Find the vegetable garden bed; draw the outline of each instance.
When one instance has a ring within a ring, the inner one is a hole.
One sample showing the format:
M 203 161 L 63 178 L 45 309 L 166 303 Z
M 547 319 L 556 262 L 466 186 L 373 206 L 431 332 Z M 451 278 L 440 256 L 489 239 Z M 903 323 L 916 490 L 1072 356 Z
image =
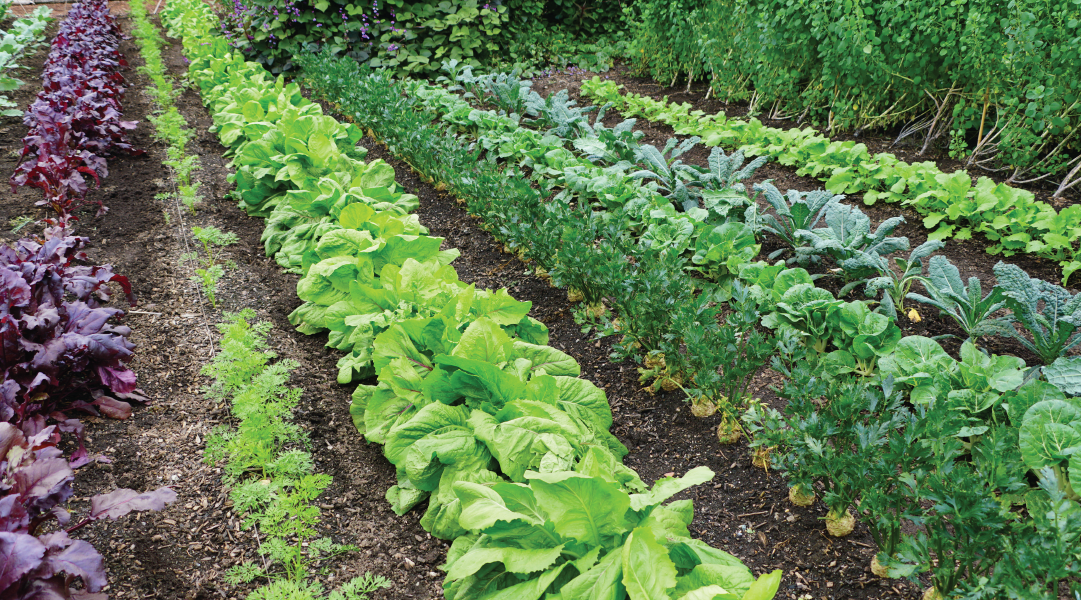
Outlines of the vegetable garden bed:
M 291 382 L 306 390 L 297 414 L 310 432 L 316 464 L 336 481 L 320 500 L 325 512 L 324 531 L 340 541 L 357 544 L 362 550 L 336 564 L 337 579 L 369 570 L 393 579 L 395 586 L 374 596 L 390 598 L 439 598 L 446 544 L 425 534 L 413 514 L 394 516 L 382 495 L 396 478 L 377 446 L 362 442 L 348 415 L 348 390 L 333 383 L 335 355 L 322 347 L 323 341 L 294 332 L 286 317 L 296 306 L 296 276 L 285 273 L 261 252 L 262 221 L 247 216 L 222 196 L 229 188 L 221 147 L 206 129 L 211 123 L 195 92 L 187 90 L 177 104 L 199 136 L 193 141 L 204 166 L 200 178 L 208 197 L 195 218 L 153 197 L 168 189 L 168 173 L 144 121 L 151 106 L 142 91 L 148 80 L 135 70 L 142 62 L 132 41 L 120 46 L 132 66 L 124 72 L 130 83 L 123 118 L 143 122 L 131 135 L 134 147 L 147 149 L 147 156 L 110 159 L 110 176 L 96 193 L 111 210 L 103 216 L 83 213 L 78 228 L 98 241 L 90 258 L 129 276 L 140 303 L 125 320 L 139 349 L 130 365 L 152 403 L 124 421 L 87 417 L 90 455 L 105 454 L 112 464 L 93 463 L 79 471 L 72 507 L 79 510 L 88 496 L 120 486 L 139 489 L 169 484 L 179 493 L 178 501 L 163 511 L 116 523 L 100 522 L 83 535 L 104 553 L 112 584 L 105 590 L 113 598 L 177 597 L 182 598 L 245 597 L 244 586 L 230 589 L 221 582 L 224 569 L 255 556 L 256 540 L 241 530 L 220 482 L 220 470 L 201 463 L 202 444 L 215 424 L 228 420 L 226 407 L 206 400 L 198 391 L 207 380 L 198 374 L 217 342 L 214 313 L 178 261 L 190 247 L 180 225 L 216 226 L 239 234 L 239 244 L 225 248 L 224 257 L 238 263 L 223 279 L 217 295 L 221 311 L 256 307 L 260 318 L 275 324 L 270 346 L 282 356 L 300 362 Z M 398 182 L 421 199 L 420 220 L 464 254 L 454 263 L 463 280 L 485 287 L 505 286 L 517 297 L 533 301 L 532 314 L 550 327 L 552 345 L 572 354 L 583 365 L 583 374 L 605 390 L 614 406 L 614 432 L 633 451 L 626 461 L 648 481 L 706 464 L 719 474 L 712 484 L 692 493 L 700 514 L 691 529 L 696 535 L 743 558 L 757 573 L 780 567 L 793 573 L 783 586 L 783 597 L 817 589 L 855 588 L 856 597 L 880 597 L 906 585 L 876 581 L 864 568 L 872 551 L 866 534 L 841 543 L 819 535 L 820 511 L 786 506 L 784 481 L 753 468 L 742 445 L 717 453 L 711 431 L 717 419 L 696 420 L 674 393 L 649 394 L 641 389 L 634 369 L 608 362 L 609 343 L 595 344 L 580 332 L 563 293 L 532 275 L 518 259 L 499 253 L 493 240 L 449 197 L 417 179 L 405 166 L 365 139 L 371 158 L 385 157 L 395 168 Z M 23 189 L 0 205 L 4 221 L 32 213 L 33 193 Z M 24 126 L 9 120 L 6 145 L 20 150 Z M 174 44 L 165 55 L 174 74 L 184 73 L 186 62 Z M 37 92 L 29 85 L 14 99 L 23 104 Z M 27 61 L 31 73 L 40 66 L 44 51 Z
M 130 364 L 151 402 L 124 422 L 90 417 L 87 442 L 92 456 L 103 452 L 113 463 L 93 463 L 78 472 L 76 508 L 91 495 L 120 487 L 144 489 L 172 485 L 180 499 L 165 510 L 115 524 L 102 522 L 85 534 L 106 556 L 113 598 L 243 598 L 254 585 L 225 586 L 222 581 L 226 568 L 257 559 L 258 537 L 244 530 L 221 483 L 222 467 L 202 462 L 203 446 L 216 425 L 232 422 L 227 403 L 210 400 L 199 389 L 209 381 L 199 372 L 217 351 L 219 312 L 255 308 L 259 319 L 271 322 L 270 346 L 281 358 L 297 362 L 290 384 L 304 389 L 295 417 L 307 433 L 316 470 L 334 479 L 316 502 L 322 511 L 319 534 L 360 548 L 334 561 L 322 579 L 329 588 L 368 571 L 391 579 L 393 587 L 372 594 L 378 598 L 440 598 L 448 544 L 429 535 L 418 523 L 418 511 L 395 516 L 383 493 L 400 481 L 380 448 L 357 435 L 350 412 L 350 389 L 335 384 L 339 354 L 323 347 L 326 337 L 300 335 L 289 321 L 299 303 L 296 277 L 262 254 L 264 220 L 250 217 L 225 196 L 232 187 L 223 148 L 208 130 L 213 123 L 196 92 L 188 88 L 176 103 L 196 135 L 188 149 L 202 160 L 197 178 L 205 197 L 193 215 L 173 199 L 150 199 L 171 189 L 163 149 L 150 138 L 146 122 L 131 135 L 134 147 L 148 150 L 146 157 L 110 157 L 110 177 L 91 195 L 112 209 L 105 215 L 81 214 L 78 232 L 97 242 L 89 257 L 94 264 L 110 263 L 130 279 L 141 302 L 125 319 L 140 350 Z M 605 391 L 613 413 L 612 433 L 631 451 L 625 461 L 647 484 L 706 465 L 717 477 L 676 497 L 693 499 L 696 512 L 690 531 L 694 537 L 737 556 L 758 576 L 782 568 L 781 598 L 915 598 L 921 591 L 909 582 L 872 577 L 867 565 L 876 548 L 864 524 L 843 540 L 826 536 L 820 521 L 827 512 L 821 503 L 803 509 L 789 503 L 787 482 L 775 473 L 753 467 L 747 442 L 720 447 L 714 435 L 721 415 L 696 419 L 679 391 L 643 391 L 633 364 L 609 362 L 614 337 L 599 342 L 582 333 L 564 293 L 537 276 L 535 266 L 498 251 L 499 243 L 434 183 L 426 183 L 386 148 L 365 137 L 366 161 L 386 160 L 402 190 L 419 198 L 419 222 L 443 240 L 442 249 L 462 252 L 453 264 L 461 281 L 483 288 L 506 288 L 515 299 L 532 302 L 529 315 L 548 326 L 549 345 L 576 358 L 586 379 Z M 224 270 L 213 305 L 206 301 L 182 257 L 195 248 L 188 232 L 192 226 L 217 228 L 237 234 L 238 242 L 221 249 L 220 261 L 236 263 Z M 990 290 L 994 277 L 980 241 L 951 242 L 943 253 L 959 266 L 963 277 L 977 276 Z M 124 119 L 144 121 L 152 106 L 145 94 L 148 78 L 132 69 L 124 72 L 129 81 Z M 781 410 L 784 402 L 770 387 L 781 383 L 780 375 L 765 369 L 751 381 L 748 393 Z M 897 321 L 907 335 L 961 332 L 950 320 L 925 314 L 922 323 Z M 0 223 L 31 213 L 35 195 L 23 190 L 0 203 Z M 771 178 L 806 191 L 820 186 L 770 164 L 746 184 Z M 0 131 L 2 149 L 18 151 L 26 128 L 9 120 Z M 1056 267 L 1038 259 L 1014 257 L 1030 274 L 1056 280 Z M 187 60 L 174 40 L 164 55 L 173 76 L 187 74 Z M 1016 341 L 1000 340 L 988 349 L 1023 357 L 1030 365 L 1039 362 Z M 927 239 L 916 215 L 907 215 L 909 223 L 896 233 L 910 237 L 914 248 Z M 671 129 L 639 121 L 647 135 L 641 142 L 662 145 Z M 900 211 L 889 205 L 866 210 L 875 225 Z M 142 63 L 133 42 L 121 46 L 133 68 Z M 685 162 L 706 166 L 706 151 L 698 149 L 684 156 Z M 14 98 L 23 105 L 36 92 L 30 85 Z M 7 152 L 0 166 L 13 170 L 16 163 Z M 39 71 L 44 53 L 25 61 Z
M 647 78 L 632 75 L 626 67 L 617 67 L 598 78 L 621 85 L 621 94 L 636 94 L 659 101 L 666 99 L 670 105 L 688 104 L 691 111 L 700 111 L 707 115 L 724 114 L 730 119 L 748 120 L 746 104 L 725 102 L 706 97 L 707 87 L 696 84 L 688 90 L 682 85 L 670 87 Z M 963 165 L 943 154 L 935 145 L 923 156 L 918 155 L 918 145 L 914 148 L 904 141 L 894 146 L 895 131 L 866 131 L 856 137 L 848 132 L 832 135 L 831 140 L 865 145 L 870 153 L 892 153 L 908 163 L 930 162 L 947 175 L 963 169 Z M 958 265 L 961 271 L 979 277 L 987 286 L 994 283 L 991 266 L 998 261 L 985 250 L 994 243 L 978 233 L 970 239 L 944 238 L 947 244 L 943 251 Z M 922 225 L 924 216 L 907 206 L 881 202 L 869 206 L 860 201 L 861 193 L 855 193 L 848 200 L 870 216 L 875 225 L 899 214 L 907 220 L 896 232 L 911 239 L 913 248 L 926 240 L 932 231 Z M 544 96 L 566 88 L 570 98 L 585 106 L 603 104 L 597 99 L 581 95 L 581 84 L 599 75 L 574 69 L 535 76 L 533 88 Z M 803 191 L 823 188 L 824 180 L 796 173 L 803 164 L 787 166 L 771 159 L 748 180 L 754 184 L 770 178 L 779 190 L 797 189 Z M 1045 280 L 1056 282 L 1062 278 L 1062 269 L 1052 261 L 1020 251 L 1008 259 L 1028 272 Z M 662 147 L 667 139 L 678 135 L 670 124 L 638 116 L 636 128 L 644 133 L 641 143 Z M 1033 194 L 1036 200 L 1048 203 L 1060 211 L 1081 201 L 1077 193 L 1068 191 L 1062 199 L 1051 199 L 1053 190 L 1033 185 L 1014 185 L 1010 187 Z M 699 145 L 680 158 L 687 163 L 705 167 L 710 148 Z M 771 119 L 756 115 L 766 126 L 784 130 L 799 129 L 808 125 L 788 120 Z M 603 122 L 612 127 L 623 119 L 618 110 L 611 108 Z M 972 172 L 973 178 L 986 176 L 996 183 L 1004 183 L 1004 176 L 977 171 Z

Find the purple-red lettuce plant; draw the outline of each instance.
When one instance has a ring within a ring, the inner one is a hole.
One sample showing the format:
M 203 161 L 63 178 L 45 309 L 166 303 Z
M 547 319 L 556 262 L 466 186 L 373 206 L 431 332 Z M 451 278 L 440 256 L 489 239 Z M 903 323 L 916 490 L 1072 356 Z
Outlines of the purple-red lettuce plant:
M 131 415 L 130 401 L 147 400 L 136 386 L 136 375 L 127 368 L 134 346 L 127 338 L 131 329 L 114 322 L 124 314 L 121 309 L 103 306 L 110 298 L 109 282 L 118 284 L 132 305 L 136 302 L 127 278 L 112 272 L 111 266 L 85 266 L 87 238 L 68 235 L 59 227 L 46 230 L 44 240 L 21 239 L 13 246 L 0 246 L 0 417 L 0 421 L 16 423 L 29 436 L 43 429 L 50 417 L 59 423 L 60 429 L 81 434 L 81 426 L 60 411 L 69 407 L 121 419 Z M 85 452 L 81 446 L 72 460 L 85 461 Z
M 70 533 L 94 521 L 104 518 L 115 520 L 132 511 L 159 510 L 176 499 L 176 492 L 166 487 L 142 494 L 124 488 L 93 497 L 89 514 L 70 527 L 71 516 L 62 506 L 72 495 L 73 470 L 58 448 L 59 435 L 51 425 L 29 437 L 10 423 L 0 423 L 0 600 L 107 600 L 107 595 L 98 592 L 108 583 L 103 557 L 89 542 L 70 538 Z M 72 588 L 76 579 L 82 580 L 82 589 Z
M 118 70 L 127 64 L 118 50 L 121 33 L 104 0 L 84 0 L 74 5 L 53 41 L 51 51 L 43 70 L 43 88 L 23 118 L 28 128 L 20 163 L 11 179 L 12 188 L 27 185 L 41 189 L 45 197 L 37 204 L 50 207 L 56 214 L 49 224 L 67 225 L 77 208 L 86 202 L 88 187 L 84 175 L 91 175 L 97 183 L 108 174 L 105 157 L 117 151 L 140 153 L 130 145 L 126 132 L 136 127 L 136 122 L 121 120 L 121 103 L 124 93 L 124 79 Z M 107 209 L 97 200 L 99 215 Z

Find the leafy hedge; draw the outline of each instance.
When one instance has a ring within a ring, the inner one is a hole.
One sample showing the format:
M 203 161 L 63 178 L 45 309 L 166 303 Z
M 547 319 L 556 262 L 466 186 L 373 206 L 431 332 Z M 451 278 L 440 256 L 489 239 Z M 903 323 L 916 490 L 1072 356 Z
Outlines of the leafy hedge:
M 981 0 L 960 3 L 940 0 L 841 3 L 824 0 L 789 2 L 781 0 L 651 0 L 643 3 L 636 40 L 639 68 L 666 82 L 682 75 L 709 80 L 716 94 L 729 100 L 751 100 L 754 106 L 828 125 L 831 130 L 876 127 L 921 120 L 929 137 L 946 136 L 956 157 L 1009 174 L 1011 182 L 1045 178 L 1065 185 L 1077 176 L 1081 149 L 1081 81 L 1075 75 L 1081 68 L 1081 4 L 1071 1 L 1049 3 L 1032 0 L 1005 3 Z
M 547 58 L 553 45 L 573 53 L 592 50 L 604 62 L 612 55 L 602 47 L 580 46 L 562 38 L 593 40 L 596 36 L 617 34 L 627 29 L 623 9 L 631 0 L 617 2 L 556 0 L 393 0 L 365 2 L 326 0 L 299 2 L 292 0 L 233 0 L 221 25 L 231 44 L 276 73 L 291 69 L 293 57 L 301 52 L 325 48 L 332 53 L 368 62 L 372 67 L 389 67 L 400 73 L 428 74 L 436 71 L 444 60 L 456 60 L 476 66 L 493 61 L 521 62 Z

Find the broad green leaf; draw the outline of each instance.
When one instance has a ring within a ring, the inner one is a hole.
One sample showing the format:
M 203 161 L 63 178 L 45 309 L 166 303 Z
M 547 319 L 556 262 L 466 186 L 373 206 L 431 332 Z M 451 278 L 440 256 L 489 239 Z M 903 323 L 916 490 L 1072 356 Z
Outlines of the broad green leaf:
M 536 578 L 501 590 L 478 597 L 478 600 L 539 600 L 551 584 L 558 578 L 569 563 L 565 563 L 545 572 Z
M 626 591 L 622 581 L 622 553 L 612 550 L 597 565 L 574 578 L 562 587 L 559 594 L 550 600 L 619 600 L 625 597 Z
M 666 549 L 656 540 L 650 528 L 640 527 L 631 532 L 623 546 L 621 556 L 623 575 L 622 581 L 627 590 L 629 600 L 656 600 L 668 597 L 668 590 L 676 586 L 676 567 L 668 557 Z
M 604 391 L 597 387 L 590 381 L 576 377 L 555 376 L 555 380 L 559 389 L 559 401 L 566 411 L 567 405 L 571 404 L 579 406 L 588 411 L 595 416 L 596 421 L 605 431 L 612 426 L 612 413 Z
M 647 488 L 634 470 L 622 464 L 618 458 L 609 451 L 596 446 L 590 446 L 575 466 L 575 471 L 584 475 L 609 481 L 618 485 L 622 488 L 631 491 L 644 492 Z
M 754 582 L 754 578 L 751 572 L 743 565 L 700 564 L 696 566 L 687 574 L 679 578 L 677 585 L 671 594 L 678 599 L 682 595 L 698 589 L 712 586 L 719 587 L 723 590 L 721 597 L 725 600 L 732 598 L 739 600 L 746 591 L 750 589 Z M 703 596 L 712 598 L 714 596 Z
M 362 203 L 354 203 L 343 208 L 338 218 L 340 224 L 343 228 L 356 230 L 364 228 L 376 214 L 375 210 L 366 204 Z
M 405 461 L 407 453 L 416 442 L 429 435 L 443 432 L 449 429 L 461 429 L 471 433 L 472 428 L 468 422 L 470 411 L 464 406 L 450 406 L 440 403 L 432 403 L 423 407 L 408 421 L 395 426 L 389 433 L 384 448 L 384 454 L 391 463 L 400 466 Z
M 547 569 L 558 559 L 563 549 L 563 544 L 552 548 L 542 549 L 527 549 L 508 547 L 498 547 L 474 548 L 453 563 L 447 571 L 447 578 L 452 579 L 459 579 L 474 574 L 488 563 L 500 563 L 507 572 L 523 574 L 531 573 Z
M 1043 374 L 1050 383 L 1069 396 L 1081 396 L 1081 357 L 1060 357 L 1050 365 L 1043 367 Z
M 452 356 L 490 363 L 497 364 L 507 361 L 512 353 L 513 343 L 507 334 L 492 320 L 488 318 L 480 318 L 469 325 L 463 334 L 458 344 L 451 353 Z
M 487 469 L 474 466 L 462 468 L 449 464 L 442 472 L 437 489 L 431 494 L 428 507 L 420 521 L 421 526 L 435 537 L 449 540 L 468 533 L 460 526 L 461 504 L 454 492 L 454 486 L 459 483 L 468 482 L 484 485 L 489 485 L 503 480 L 499 475 Z
M 513 356 L 529 359 L 532 363 L 531 371 L 535 372 L 542 369 L 549 375 L 556 376 L 564 376 L 577 378 L 581 373 L 581 369 L 576 360 L 565 353 L 548 346 L 540 346 L 516 340 L 513 343 Z
M 460 521 L 463 527 L 470 530 L 483 530 L 493 526 L 497 521 L 504 521 L 508 522 L 519 519 L 538 524 L 544 520 L 539 520 L 533 516 L 517 512 L 507 506 L 503 497 L 489 486 L 486 486 L 465 482 L 455 484 L 454 491 L 463 506 Z M 518 484 L 508 484 L 520 486 L 528 491 L 528 487 Z
M 539 505 L 549 516 L 559 534 L 589 545 L 608 545 L 625 531 L 624 520 L 629 504 L 629 497 L 614 484 L 569 472 L 543 474 L 527 472 L 525 476 L 534 492 Z
M 1004 400 L 1011 423 L 1016 427 L 1020 427 L 1025 414 L 1029 408 L 1039 402 L 1046 400 L 1066 400 L 1065 395 L 1055 386 L 1047 382 L 1037 379 L 1033 379 L 1011 392 L 1004 394 Z
M 522 417 L 499 423 L 495 417 L 482 411 L 475 411 L 470 420 L 478 439 L 482 440 L 498 461 L 503 472 L 513 481 L 522 481 L 528 469 L 539 470 L 543 459 L 550 455 L 568 463 L 572 460 L 575 450 L 567 436 L 573 433 L 556 421 L 537 417 Z
M 471 308 L 477 317 L 486 317 L 501 326 L 517 324 L 527 315 L 531 307 L 531 302 L 522 302 L 511 297 L 504 288 L 493 291 L 484 290 L 477 292 Z
M 751 587 L 744 595 L 742 600 L 772 600 L 776 595 L 780 585 L 782 577 L 782 570 L 775 570 L 768 574 L 760 576 Z
M 1067 401 L 1057 400 L 1044 400 L 1030 407 L 1026 412 L 1020 429 L 1019 444 L 1022 456 L 1027 466 L 1032 469 L 1055 465 L 1081 450 L 1081 434 L 1075 429 L 1074 424 L 1081 425 L 1081 409 Z
M 699 466 L 689 471 L 682 477 L 669 477 L 658 480 L 650 491 L 642 494 L 631 494 L 630 499 L 630 506 L 633 510 L 640 511 L 648 507 L 659 505 L 668 499 L 682 491 L 710 480 L 714 477 L 714 473 L 707 467 Z
M 691 590 L 682 595 L 674 594 L 676 600 L 740 600 L 739 596 L 732 593 L 718 585 L 709 585 L 707 586 Z
M 738 558 L 724 551 L 710 546 L 700 540 L 688 538 L 669 539 L 669 555 L 680 570 L 689 570 L 701 564 L 717 565 L 746 568 Z

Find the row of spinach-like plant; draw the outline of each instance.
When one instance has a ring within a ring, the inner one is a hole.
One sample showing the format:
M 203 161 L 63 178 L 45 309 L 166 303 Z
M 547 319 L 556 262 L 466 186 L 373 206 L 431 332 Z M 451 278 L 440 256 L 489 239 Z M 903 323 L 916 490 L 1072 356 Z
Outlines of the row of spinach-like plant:
M 350 63 L 319 56 L 300 59 L 311 87 L 367 127 L 422 174 L 462 198 L 495 236 L 549 273 L 555 282 L 579 288 L 596 309 L 602 301 L 616 310 L 617 318 L 600 325 L 625 336 L 616 354 L 640 356 L 646 374 L 687 391 L 696 405 L 717 404 L 730 413 L 742 412 L 759 459 L 780 466 L 793 483 L 792 500 L 802 502 L 819 492 L 831 510 L 827 522 L 832 533 L 850 532 L 856 511 L 880 544 L 875 566 L 878 573 L 912 577 L 929 570 L 936 594 L 996 597 L 1013 592 L 1053 598 L 1059 582 L 1075 576 L 1081 510 L 1068 468 L 1079 442 L 1076 364 L 1064 354 L 1081 340 L 1078 318 L 1081 298 L 1002 262 L 995 268 L 999 284 L 985 295 L 974 277 L 966 284 L 945 257 L 933 256 L 926 276 L 923 262 L 939 243 L 924 244 L 892 271 L 885 256 L 908 245 L 904 238 L 888 238 L 889 222 L 872 235 L 865 217 L 830 194 L 793 192 L 781 203 L 762 185 L 775 212 L 760 217 L 744 190 L 732 186 L 715 191 L 686 181 L 707 174 L 689 167 L 664 190 L 654 183 L 627 191 L 635 179 L 659 179 L 657 170 L 685 168 L 655 149 L 634 149 L 632 123 L 609 129 L 590 123 L 563 97 L 540 99 L 514 78 L 493 75 L 480 82 L 469 73 L 454 75 L 464 92 L 504 108 L 502 113 L 477 109 L 454 94 L 422 82 L 400 82 Z M 813 276 L 799 268 L 718 256 L 732 270 L 725 287 L 687 275 L 699 267 L 688 247 L 661 243 L 633 221 L 644 194 L 651 219 L 675 203 L 684 219 L 704 214 L 706 231 L 764 221 L 781 237 L 816 242 L 837 267 L 884 263 L 869 289 L 889 291 L 875 312 L 866 301 L 844 302 L 813 284 Z M 901 336 L 886 298 L 921 300 L 955 318 L 968 335 L 957 361 L 931 338 Z M 787 378 L 779 394 L 789 401 L 785 413 L 765 409 L 746 397 L 746 383 L 767 361 Z M 981 335 L 999 331 L 1023 340 L 1045 365 L 1028 369 L 1019 357 L 989 355 L 977 347 Z M 728 211 L 736 224 L 707 221 L 720 200 L 751 210 Z M 721 167 L 733 159 L 715 151 L 711 165 L 731 176 L 739 166 Z M 918 279 L 930 298 L 907 293 Z M 542 132 L 521 127 L 522 119 L 549 127 Z M 824 218 L 827 228 L 806 227 Z
M 125 312 L 106 305 L 111 295 L 108 283 L 118 283 L 134 306 L 135 299 L 127 278 L 113 273 L 111 265 L 86 266 L 88 238 L 71 234 L 76 210 L 85 203 L 88 186 L 82 174 L 98 179 L 106 175 L 106 156 L 118 150 L 132 151 L 123 133 L 135 124 L 120 120 L 123 78 L 118 69 L 124 62 L 118 50 L 121 33 L 104 0 L 89 0 L 75 4 L 59 29 L 43 72 L 43 88 L 23 119 L 30 131 L 24 139 L 23 161 L 12 178 L 12 186 L 28 185 L 42 190 L 45 198 L 37 204 L 52 211 L 42 236 L 26 237 L 0 249 L 0 336 L 3 376 L 0 386 L 0 560 L 0 597 L 21 600 L 33 598 L 106 598 L 98 592 L 108 584 L 103 557 L 89 542 L 73 539 L 69 534 L 98 519 L 116 519 L 134 510 L 158 510 L 177 497 L 168 487 L 145 493 L 122 489 L 92 497 L 89 514 L 74 523 L 64 505 L 73 495 L 74 470 L 91 460 L 83 444 L 83 424 L 71 416 L 73 409 L 123 419 L 131 415 L 130 401 L 146 401 L 127 365 L 134 350 L 128 327 L 115 323 Z M 77 448 L 69 457 L 59 448 L 60 432 L 76 434 Z
M 349 353 L 340 365 L 341 382 L 377 375 L 378 385 L 357 387 L 350 412 L 366 439 L 383 444 L 386 457 L 398 468 L 399 482 L 386 495 L 400 513 L 428 500 L 421 524 L 435 536 L 455 540 L 447 559 L 447 598 L 581 598 L 596 590 L 612 598 L 772 598 L 780 582 L 780 571 L 756 580 L 736 558 L 691 538 L 687 527 L 694 513 L 688 500 L 668 502 L 676 493 L 713 477 L 707 468 L 697 468 L 681 478 L 665 478 L 650 488 L 620 462 L 626 450 L 608 431 L 612 416 L 603 392 L 578 376 L 580 369 L 572 358 L 546 345 L 547 328 L 527 316 L 531 304 L 514 300 L 504 291 L 478 290 L 459 281 L 450 263 L 458 252 L 439 250 L 442 239 L 431 237 L 410 212 L 418 201 L 395 186 L 393 170 L 380 160 L 365 162 L 358 127 L 337 122 L 301 96 L 298 86 L 273 79 L 259 64 L 246 62 L 213 32 L 216 18 L 202 2 L 171 2 L 163 18 L 171 32 L 183 38 L 192 80 L 199 85 L 235 169 L 236 196 L 249 213 L 268 217 L 263 242 L 279 263 L 302 274 L 297 294 L 306 302 L 290 317 L 306 334 L 329 330 L 330 344 Z
M 1035 200 L 1032 192 L 995 183 L 989 177 L 981 177 L 974 183 L 964 169 L 944 174 L 932 161 L 910 164 L 889 153 L 871 154 L 864 143 L 831 141 L 812 128 L 779 129 L 765 126 L 757 118 L 746 121 L 727 117 L 723 112 L 707 116 L 701 111 L 692 111 L 690 105 L 670 103 L 635 94 L 621 94 L 617 83 L 594 78 L 582 84 L 582 96 L 611 104 L 627 116 L 640 116 L 669 125 L 680 135 L 700 136 L 706 145 L 742 148 L 747 154 L 773 157 L 783 165 L 798 166 L 797 174 L 823 179 L 826 189 L 835 193 L 851 194 L 862 193 L 864 202 L 871 205 L 880 200 L 910 206 L 923 216 L 923 223 L 931 232 L 930 239 L 968 239 L 975 233 L 984 234 L 992 243 L 987 252 L 1007 256 L 1019 253 L 1028 253 L 1055 261 L 1063 268 L 1063 283 L 1081 266 L 1079 251 L 1081 207 L 1070 206 L 1058 211 L 1049 204 Z

